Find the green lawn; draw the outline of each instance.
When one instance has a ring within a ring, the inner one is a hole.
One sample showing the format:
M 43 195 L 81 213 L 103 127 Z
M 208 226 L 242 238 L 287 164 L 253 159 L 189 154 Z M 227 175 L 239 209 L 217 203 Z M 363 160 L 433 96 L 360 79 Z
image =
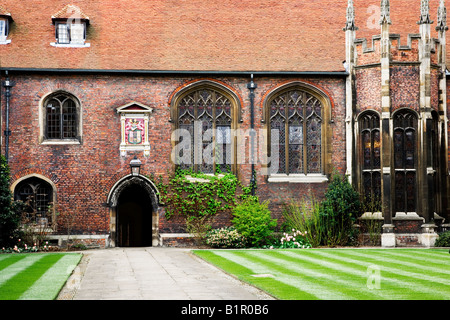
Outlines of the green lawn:
M 448 250 L 432 249 L 303 249 L 287 250 L 195 250 L 194 253 L 198 256 L 242 280 L 262 289 L 279 299 L 287 300 L 450 300 L 450 255 Z
M 56 298 L 59 292 L 81 259 L 82 255 L 73 253 L 66 254 L 60 253 L 34 253 L 22 254 L 0 254 L 0 300 L 52 300 Z

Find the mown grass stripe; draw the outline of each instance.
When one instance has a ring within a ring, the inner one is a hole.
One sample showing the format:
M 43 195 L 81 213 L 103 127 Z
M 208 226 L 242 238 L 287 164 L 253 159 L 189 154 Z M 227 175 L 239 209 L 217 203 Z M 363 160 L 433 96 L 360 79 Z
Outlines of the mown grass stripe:
M 0 264 L 2 260 L 8 259 L 13 255 L 9 254 L 0 254 Z
M 358 299 L 363 300 L 373 299 L 378 298 L 368 291 L 365 285 L 365 281 L 354 277 L 354 274 L 347 274 L 345 277 L 342 272 L 338 277 L 335 269 L 327 267 L 312 259 L 307 259 L 299 260 L 298 257 L 290 256 L 288 251 L 277 251 L 264 253 L 264 259 L 267 259 L 278 265 L 284 265 L 289 269 L 295 270 L 296 276 L 306 276 L 316 283 L 322 285 L 331 294 L 334 292 L 342 296 L 341 300 L 354 300 Z
M 389 250 L 387 251 L 391 251 L 412 252 L 416 255 L 421 255 L 427 258 L 433 257 L 438 258 L 442 258 L 448 255 L 448 250 L 446 249 L 397 249 L 393 250 Z
M 2 270 L 19 261 L 25 258 L 25 257 L 26 256 L 22 255 L 9 254 L 2 257 L 2 260 L 0 260 L 0 272 L 3 271 Z M 1 272 L 0 274 L 0 278 L 1 276 Z
M 395 291 L 403 288 L 405 296 L 404 299 L 448 299 L 450 295 L 447 289 L 443 288 L 441 284 L 434 283 L 434 282 L 415 277 L 405 276 L 401 270 L 391 268 L 377 260 L 369 262 L 364 257 L 364 261 L 346 256 L 344 255 L 351 255 L 351 252 L 346 250 L 342 250 L 338 252 L 332 252 L 328 250 L 318 250 L 317 253 L 327 258 L 334 257 L 341 260 L 365 266 L 372 265 L 376 265 L 380 267 L 382 278 L 382 287 L 392 287 Z M 422 295 L 418 298 L 418 294 Z
M 424 272 L 418 272 L 410 271 L 400 262 L 391 258 L 386 257 L 378 255 L 376 252 L 366 253 L 359 251 L 346 252 L 351 255 L 360 257 L 366 260 L 370 260 L 376 263 L 382 264 L 384 269 L 394 273 L 399 274 L 403 276 L 408 276 L 412 278 L 434 282 L 439 283 L 450 288 L 450 279 L 443 279 L 441 274 L 432 275 Z M 385 266 L 386 261 L 390 266 Z
M 249 251 L 247 252 L 236 252 L 236 254 L 241 256 L 244 259 L 249 259 L 254 262 L 266 266 L 266 273 L 272 274 L 277 280 L 295 287 L 299 291 L 295 298 L 298 299 L 306 299 L 315 300 L 317 299 L 330 300 L 334 299 L 345 300 L 351 299 L 349 297 L 340 293 L 341 292 L 332 293 L 326 290 L 328 287 L 319 281 L 318 282 L 316 277 L 294 271 L 291 269 L 269 260 L 265 257 L 261 256 L 262 251 L 256 252 Z
M 252 276 L 255 272 L 240 264 L 234 262 L 224 257 L 217 255 L 216 252 L 208 251 L 195 251 L 194 253 L 201 258 L 205 259 L 226 272 L 237 275 L 239 279 L 256 286 L 261 289 L 271 294 L 275 297 L 283 296 L 286 299 L 295 299 L 298 295 L 299 290 L 291 286 L 278 281 L 271 277 L 256 278 Z M 315 296 L 309 296 L 308 299 L 315 299 Z M 305 292 L 303 296 L 308 296 Z
M 400 256 L 407 256 L 414 260 L 415 261 L 419 261 L 419 263 L 424 263 L 428 264 L 431 263 L 437 266 L 442 266 L 447 268 L 450 264 L 450 256 L 447 251 L 443 254 L 438 255 L 434 256 L 435 255 L 429 255 L 422 251 L 417 250 L 413 251 L 404 251 L 392 250 L 391 252 L 387 252 L 393 255 Z
M 424 260 L 422 257 L 418 258 L 415 253 L 402 253 L 391 251 L 377 251 L 372 254 L 378 257 L 383 257 L 392 261 L 402 266 L 407 266 L 413 268 L 417 268 L 423 271 L 429 271 L 431 275 L 431 273 L 442 275 L 445 274 L 450 275 L 450 254 L 447 261 L 443 260 L 435 262 L 432 262 L 435 260 Z
M 407 278 L 407 280 L 399 280 L 396 274 L 387 273 L 384 266 L 380 273 L 380 284 L 382 284 L 379 289 L 375 287 L 376 291 L 386 292 L 391 296 L 390 300 L 401 300 L 413 298 L 413 292 L 422 293 L 428 290 L 428 294 L 434 294 L 435 290 L 430 290 L 425 286 L 419 287 L 423 290 L 412 289 L 406 292 L 400 288 L 410 288 L 415 279 Z M 299 252 L 295 252 L 295 254 L 302 255 L 307 254 L 318 255 L 318 258 L 327 261 L 334 260 L 340 263 L 345 263 L 348 265 L 353 265 L 358 268 L 364 268 L 368 278 L 374 270 L 374 267 L 382 267 L 378 264 L 376 264 L 362 260 L 343 257 L 342 254 L 343 250 L 335 250 L 321 249 L 319 250 L 311 250 Z M 367 278 L 366 283 L 372 279 Z
M 293 285 L 292 282 L 286 283 L 278 278 L 256 278 L 249 274 L 244 280 L 254 284 L 258 283 L 262 289 L 267 291 L 275 296 L 283 294 L 284 299 L 298 299 L 300 295 L 303 299 L 310 300 L 318 300 L 317 296 L 308 292 L 305 292 L 299 289 L 298 286 Z M 214 251 L 217 255 L 226 260 L 237 264 L 244 265 L 251 270 L 252 275 L 265 274 L 267 274 L 266 268 L 263 269 L 260 265 L 246 259 L 241 258 L 237 256 L 232 255 L 232 253 L 223 251 Z M 277 286 L 270 286 L 270 283 L 277 283 Z
M 37 254 L 31 255 L 16 255 L 18 256 L 13 255 L 8 261 L 3 262 L 14 262 L 10 264 L 2 270 L 0 272 L 0 289 L 2 284 L 6 282 L 12 278 L 17 274 L 21 272 L 29 267 L 42 258 L 45 255 Z
M 378 299 L 394 299 L 393 295 L 384 291 L 370 289 L 367 284 L 368 278 L 367 268 L 363 266 L 348 266 L 345 262 L 339 261 L 334 262 L 330 261 L 326 261 L 322 258 L 308 255 L 315 253 L 308 251 L 310 252 L 302 252 L 286 251 L 276 252 L 280 255 L 283 255 L 289 258 L 289 263 L 306 267 L 298 262 L 303 261 L 308 261 L 310 264 L 310 268 L 321 271 L 314 271 L 329 284 L 341 284 L 340 290 L 347 292 L 356 298 L 361 300 Z M 311 272 L 310 270 L 302 269 L 301 272 Z
M 38 279 L 52 266 L 60 259 L 64 256 L 60 254 L 45 254 L 35 261 L 25 269 L 18 273 L 17 273 L 7 281 L 3 283 L 0 287 L 0 300 L 16 300 Z
M 308 299 L 321 299 L 328 300 L 337 299 L 341 300 L 348 299 L 348 297 L 337 292 L 332 293 L 326 288 L 328 287 L 319 284 L 315 281 L 308 280 L 308 278 L 300 273 L 293 272 L 286 273 L 286 269 L 272 262 L 265 260 L 258 255 L 255 255 L 250 258 L 246 256 L 251 252 L 249 251 L 242 252 L 240 251 L 226 251 L 222 252 L 218 252 L 219 255 L 235 262 L 246 266 L 253 270 L 256 273 L 264 274 L 268 273 L 273 274 L 276 280 L 294 287 L 300 290 L 299 295 L 300 297 L 302 292 L 308 293 Z M 291 273 L 293 273 L 298 277 L 294 280 Z
M 81 259 L 81 255 L 75 254 L 68 254 L 70 255 L 65 255 L 51 267 L 26 291 L 17 300 L 51 300 L 55 299 L 64 284 Z
M 449 260 L 447 251 L 426 251 L 414 249 L 399 249 L 395 250 L 377 249 L 310 249 L 306 250 L 233 250 L 228 254 L 232 260 L 248 267 L 254 272 L 273 275 L 277 280 L 285 282 L 297 287 L 299 292 L 290 292 L 287 296 L 281 288 L 279 298 L 286 299 L 305 299 L 305 290 L 314 299 L 348 299 L 354 297 L 361 300 L 372 299 L 407 300 L 450 299 L 450 278 L 448 272 L 439 273 L 440 269 L 449 270 L 447 262 Z M 315 284 L 314 290 L 322 286 L 331 293 L 337 291 L 341 294 L 333 297 L 327 297 L 311 294 L 311 288 L 298 285 L 298 281 L 308 281 Z
M 419 256 L 415 253 L 404 253 L 396 251 L 392 251 L 388 252 L 384 252 L 383 254 L 395 257 L 397 259 L 403 263 L 401 264 L 409 264 L 407 265 L 413 264 L 425 270 L 436 271 L 436 268 L 441 273 L 450 274 L 450 255 L 447 257 L 443 257 L 440 259 L 432 259 L 424 258 L 423 256 Z M 446 258 L 447 260 L 442 259 Z

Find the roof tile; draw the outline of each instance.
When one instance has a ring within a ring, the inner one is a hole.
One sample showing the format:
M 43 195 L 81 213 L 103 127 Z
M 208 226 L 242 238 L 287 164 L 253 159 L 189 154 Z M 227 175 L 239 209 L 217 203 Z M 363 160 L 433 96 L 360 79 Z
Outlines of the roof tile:
M 67 5 L 56 13 L 52 15 L 53 20 L 54 19 L 71 19 L 69 18 L 76 19 L 80 19 L 89 20 L 89 17 L 82 12 L 80 8 L 74 5 Z
M 30 1 L 0 0 L 1 5 L 8 8 L 14 18 L 16 27 L 11 29 L 10 44 L 0 46 L 0 67 L 19 68 L 48 68 L 132 70 L 223 71 L 345 71 L 342 62 L 345 58 L 345 28 L 347 0 L 266 0 L 262 1 L 246 0 L 155 0 L 149 1 L 127 0 L 72 0 L 72 4 L 82 10 L 68 12 L 72 7 L 66 5 L 65 0 L 36 0 Z M 92 45 L 88 48 L 56 48 L 49 45 L 55 41 L 54 26 L 48 23 L 51 17 L 64 17 L 69 13 L 87 17 L 83 12 L 89 13 L 90 26 L 87 30 L 87 41 Z M 406 44 L 408 33 L 419 33 L 420 0 L 391 0 L 391 33 L 400 33 L 402 44 Z M 380 33 L 379 16 L 380 0 L 360 0 L 355 2 L 356 25 L 359 29 L 356 33 L 356 38 L 369 38 Z M 436 20 L 438 1 L 433 1 L 431 5 L 432 20 Z M 438 37 L 433 26 L 432 37 Z

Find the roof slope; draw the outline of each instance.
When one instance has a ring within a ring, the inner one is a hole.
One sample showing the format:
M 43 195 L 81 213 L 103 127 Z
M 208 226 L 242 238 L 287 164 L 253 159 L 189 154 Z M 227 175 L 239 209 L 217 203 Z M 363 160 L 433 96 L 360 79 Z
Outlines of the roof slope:
M 0 66 L 13 68 L 60 68 L 83 69 L 152 70 L 239 71 L 343 71 L 342 62 L 345 58 L 345 34 L 342 29 L 345 25 L 347 0 L 266 0 L 262 1 L 242 0 L 154 0 L 148 1 L 126 0 L 73 0 L 70 4 L 79 7 L 82 13 L 90 18 L 86 41 L 91 44 L 89 48 L 57 48 L 49 45 L 56 40 L 52 16 L 67 5 L 66 0 L 36 0 L 30 1 L 0 0 L 0 5 L 10 12 L 14 20 L 9 38 L 13 41 L 7 45 L 0 45 Z M 419 32 L 420 0 L 391 0 L 391 32 L 404 35 Z M 379 0 L 355 0 L 356 12 L 357 37 L 369 37 L 379 33 Z M 432 19 L 436 21 L 438 1 L 431 2 Z
M 57 18 L 69 19 L 67 18 L 78 19 L 82 19 L 89 20 L 89 17 L 82 12 L 80 8 L 74 5 L 66 5 L 65 7 L 53 15 L 52 14 L 52 18 L 59 19 Z

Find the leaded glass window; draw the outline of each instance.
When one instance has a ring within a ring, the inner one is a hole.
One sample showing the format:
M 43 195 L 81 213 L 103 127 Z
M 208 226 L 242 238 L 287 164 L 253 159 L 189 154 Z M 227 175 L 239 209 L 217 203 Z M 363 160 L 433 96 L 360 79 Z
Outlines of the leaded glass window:
M 58 44 L 84 44 L 86 37 L 86 25 L 83 21 L 83 23 L 56 23 L 56 38 Z
M 270 128 L 271 132 L 271 158 L 278 157 L 276 162 L 279 166 L 271 166 L 271 173 L 294 174 L 322 173 L 323 169 L 322 152 L 322 139 L 323 107 L 321 102 L 314 96 L 308 93 L 298 89 L 293 89 L 282 93 L 274 97 L 269 103 Z
M 361 153 L 361 177 L 362 181 L 361 185 L 366 204 L 370 206 L 368 209 L 372 211 L 377 211 L 381 210 L 381 156 L 380 123 L 380 118 L 375 112 L 366 112 L 359 120 L 360 147 Z
M 395 212 L 416 212 L 416 200 L 417 196 L 416 191 L 417 150 L 417 117 L 411 112 L 407 111 L 403 111 L 395 114 L 393 122 L 394 124 L 394 135 L 393 139 L 394 149 L 394 161 L 395 175 L 394 179 L 395 189 Z
M 5 41 L 7 36 L 7 20 L 5 19 L 0 19 L 0 41 Z
M 439 159 L 440 155 L 439 146 L 439 117 L 436 111 L 433 111 L 432 114 L 431 139 L 431 155 L 430 153 L 432 170 L 434 170 L 434 174 L 432 176 L 433 182 L 429 191 L 430 193 L 431 206 L 435 212 L 441 211 L 438 205 L 439 201 L 439 194 L 438 190 L 440 189 L 438 176 L 440 176 Z M 441 131 L 444 132 L 444 130 Z
M 77 104 L 72 98 L 64 94 L 59 94 L 47 100 L 45 104 L 46 120 L 46 139 L 73 139 L 77 138 Z
M 61 23 L 57 25 L 57 37 L 58 43 L 62 44 L 66 44 L 70 43 L 69 30 L 69 26 L 70 25 Z
M 177 163 L 181 169 L 191 169 L 196 172 L 213 173 L 217 171 L 225 172 L 231 170 L 232 160 L 232 136 L 231 132 L 233 120 L 233 105 L 231 101 L 227 96 L 216 90 L 209 88 L 204 88 L 191 92 L 180 99 L 178 106 L 178 120 L 177 118 L 178 129 L 182 129 L 179 134 L 179 141 L 187 147 L 182 151 L 190 154 L 190 161 L 184 161 L 180 162 L 178 157 Z M 190 139 L 190 141 L 184 141 L 184 139 Z
M 50 207 L 52 203 L 52 188 L 49 183 L 37 178 L 31 178 L 25 180 L 18 185 L 15 190 L 15 199 L 22 201 L 25 205 L 25 211 L 27 220 L 32 223 L 45 224 L 52 224 L 52 216 L 50 213 Z

